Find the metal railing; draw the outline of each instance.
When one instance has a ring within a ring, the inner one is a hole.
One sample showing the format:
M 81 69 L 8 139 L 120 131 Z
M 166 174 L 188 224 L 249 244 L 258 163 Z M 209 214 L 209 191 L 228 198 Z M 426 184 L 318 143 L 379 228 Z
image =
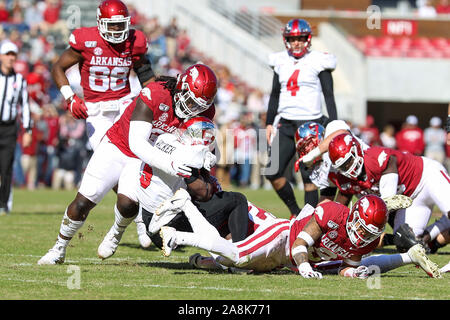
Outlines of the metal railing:
M 249 10 L 241 11 L 231 6 L 228 1 L 218 0 L 209 0 L 209 7 L 230 21 L 237 26 L 250 34 L 257 39 L 263 42 L 275 50 L 282 48 L 281 33 L 284 25 L 277 19 L 270 15 Z

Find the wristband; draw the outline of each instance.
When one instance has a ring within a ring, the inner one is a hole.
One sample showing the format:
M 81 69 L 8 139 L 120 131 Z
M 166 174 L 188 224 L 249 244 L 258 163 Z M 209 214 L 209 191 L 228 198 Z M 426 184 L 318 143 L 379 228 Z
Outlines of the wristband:
M 319 147 L 318 146 L 316 147 L 307 154 L 312 159 L 314 159 L 318 157 L 322 154 Z
M 309 246 L 312 246 L 315 242 L 314 240 L 307 232 L 301 231 L 298 236 L 298 238 L 300 238 L 304 240 Z
M 299 245 L 295 247 L 291 250 L 291 254 L 294 258 L 294 256 L 300 253 L 307 253 L 308 251 L 306 247 L 302 245 Z
M 74 96 L 74 92 L 73 91 L 69 85 L 63 85 L 60 89 L 60 91 L 64 98 L 66 100 Z
M 446 123 L 446 129 L 447 133 L 450 133 L 450 115 L 448 115 Z

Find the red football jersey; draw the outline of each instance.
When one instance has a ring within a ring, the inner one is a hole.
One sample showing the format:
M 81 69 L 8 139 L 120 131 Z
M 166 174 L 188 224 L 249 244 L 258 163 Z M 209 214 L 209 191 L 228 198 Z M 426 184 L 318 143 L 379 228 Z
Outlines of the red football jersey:
M 141 91 L 138 97 L 153 111 L 152 131 L 149 141 L 154 142 L 159 135 L 163 133 L 172 133 L 182 124 L 182 119 L 176 118 L 172 103 L 173 100 L 169 90 L 163 87 L 162 82 L 151 82 Z M 106 134 L 110 141 L 114 144 L 127 156 L 137 158 L 129 147 L 129 129 L 131 117 L 136 104 L 137 97 L 126 109 L 118 121 L 108 130 Z M 200 114 L 212 120 L 215 114 L 215 108 L 213 104 L 209 109 Z
M 85 102 L 94 102 L 116 100 L 130 93 L 129 73 L 134 64 L 141 56 L 147 52 L 147 42 L 144 34 L 140 30 L 130 29 L 128 39 L 119 44 L 112 44 L 103 39 L 100 35 L 97 27 L 83 27 L 74 30 L 70 36 L 69 41 L 69 45 L 75 50 L 81 53 L 83 57 L 83 61 L 79 66 L 81 78 L 81 85 L 83 89 Z
M 397 167 L 399 179 L 397 193 L 411 196 L 419 184 L 423 170 L 423 161 L 421 157 L 413 155 L 409 153 L 404 153 L 393 149 L 382 147 L 371 147 L 364 152 L 364 168 L 367 176 L 365 180 L 356 180 L 348 178 L 338 173 L 330 172 L 328 177 L 339 189 L 343 194 L 373 194 L 380 195 L 379 188 L 379 182 L 381 177 L 389 162 L 390 156 L 395 156 L 397 159 Z
M 311 262 L 317 262 L 321 260 L 339 260 L 348 259 L 355 255 L 364 255 L 369 253 L 377 247 L 379 240 L 377 239 L 365 247 L 359 248 L 354 247 L 347 234 L 346 227 L 347 218 L 350 212 L 349 208 L 341 204 L 330 201 L 317 206 L 313 214 L 296 220 L 291 224 L 289 240 L 291 249 L 294 242 L 307 223 L 311 218 L 315 219 L 322 231 L 322 237 L 312 246 L 312 250 L 309 258 Z M 291 255 L 292 263 L 296 264 Z
M 423 172 L 423 161 L 421 157 L 391 149 L 383 147 L 373 147 L 366 150 L 364 156 L 364 165 L 367 175 L 367 180 L 370 181 L 379 182 L 383 172 L 386 168 L 391 155 L 397 157 L 398 183 L 399 189 L 397 193 L 411 196 L 419 183 Z

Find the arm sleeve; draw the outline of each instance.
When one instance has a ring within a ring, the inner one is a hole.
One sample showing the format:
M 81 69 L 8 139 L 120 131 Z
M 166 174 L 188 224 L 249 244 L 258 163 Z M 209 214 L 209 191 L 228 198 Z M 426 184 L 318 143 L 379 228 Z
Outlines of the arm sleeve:
M 171 160 L 170 156 L 157 148 L 153 147 L 148 141 L 151 133 L 152 128 L 152 124 L 148 122 L 144 121 L 130 121 L 129 138 L 129 145 L 130 149 L 136 156 L 149 165 L 160 169 L 169 174 L 173 174 L 171 168 Z
M 324 70 L 319 73 L 319 77 L 326 105 L 330 121 L 338 119 L 337 118 L 337 113 L 335 101 L 334 96 L 333 83 L 333 79 L 330 70 Z
M 270 125 L 273 124 L 278 109 L 280 92 L 281 87 L 280 85 L 278 73 L 274 72 L 273 80 L 272 89 L 270 96 L 268 105 L 268 109 L 266 121 L 266 125 Z

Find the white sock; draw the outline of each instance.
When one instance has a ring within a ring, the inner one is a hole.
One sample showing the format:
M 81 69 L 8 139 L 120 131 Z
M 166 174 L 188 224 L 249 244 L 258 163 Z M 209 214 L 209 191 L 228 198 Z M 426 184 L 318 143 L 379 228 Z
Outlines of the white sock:
M 213 235 L 207 236 L 196 233 L 186 232 L 182 232 L 176 231 L 176 245 L 186 245 L 195 247 L 210 251 L 225 257 L 233 261 L 238 261 L 238 254 L 236 246 L 234 244 L 219 236 L 217 237 Z
M 64 236 L 65 237 L 69 238 L 69 240 L 65 240 L 58 236 L 58 240 L 57 243 L 59 243 L 63 246 L 66 247 L 70 241 L 76 233 L 83 225 L 85 221 L 76 221 L 69 218 L 67 214 L 67 207 L 66 209 L 61 223 L 60 230 L 60 234 Z
M 194 233 L 203 234 L 213 234 L 220 238 L 220 235 L 215 227 L 211 225 L 192 202 L 188 200 L 183 207 L 183 211 L 185 215 L 188 219 L 193 229 Z
M 128 225 L 135 220 L 136 216 L 129 218 L 127 218 L 123 217 L 117 207 L 117 205 L 114 206 L 115 217 L 115 221 L 113 227 L 117 232 L 124 232 Z
M 361 264 L 368 267 L 373 266 L 378 266 L 380 269 L 380 273 L 384 273 L 402 266 L 412 263 L 411 259 L 407 253 L 401 253 L 403 254 L 381 255 L 373 255 L 362 259 Z

